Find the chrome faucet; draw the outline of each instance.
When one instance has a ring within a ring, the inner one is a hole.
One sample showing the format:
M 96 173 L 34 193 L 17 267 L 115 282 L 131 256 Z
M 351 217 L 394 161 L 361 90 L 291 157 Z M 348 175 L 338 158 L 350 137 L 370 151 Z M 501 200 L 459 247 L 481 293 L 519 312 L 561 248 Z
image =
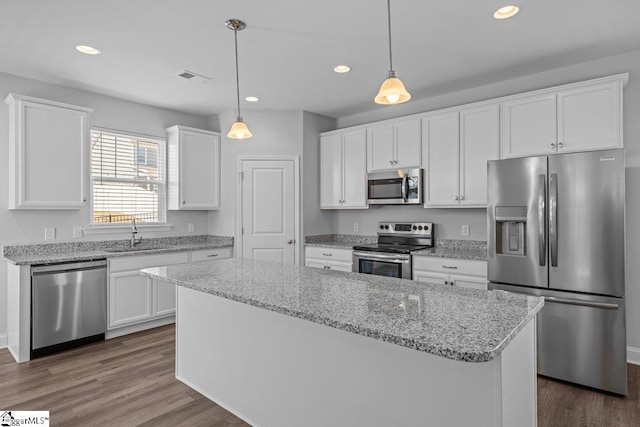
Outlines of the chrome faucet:
M 136 234 L 138 234 L 137 228 L 135 223 L 135 219 L 132 219 L 131 236 L 131 248 L 134 248 L 136 244 L 138 244 L 142 242 L 142 237 L 136 238 Z

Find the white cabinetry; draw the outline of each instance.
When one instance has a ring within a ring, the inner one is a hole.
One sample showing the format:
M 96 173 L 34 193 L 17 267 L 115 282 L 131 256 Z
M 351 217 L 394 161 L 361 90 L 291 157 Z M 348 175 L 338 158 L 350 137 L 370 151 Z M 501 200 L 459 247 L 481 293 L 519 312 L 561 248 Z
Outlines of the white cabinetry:
M 5 100 L 9 107 L 9 209 L 78 209 L 86 207 L 89 157 L 89 115 L 92 109 L 14 94 L 10 94 Z
M 322 135 L 320 141 L 321 209 L 350 209 L 367 208 L 366 181 L 366 133 L 364 129 L 340 133 L 334 133 Z
M 341 271 L 352 272 L 352 249 L 332 248 L 305 246 L 305 249 L 305 266 L 318 268 L 331 269 Z
M 392 122 L 377 126 L 367 128 L 367 172 L 402 168 L 421 167 L 421 122 L 419 118 L 412 119 L 399 120 Z
M 425 207 L 486 207 L 487 184 L 486 169 L 486 161 L 499 158 L 499 108 L 497 104 L 487 104 L 449 112 L 429 115 L 423 118 L 422 127 L 425 146 L 423 163 L 426 167 L 426 186 Z
M 216 210 L 220 208 L 220 133 L 180 126 L 174 126 L 167 129 L 168 139 L 168 210 Z
M 501 103 L 501 158 L 517 157 L 616 148 L 623 148 L 622 129 L 622 91 L 629 77 L 625 74 L 535 92 L 511 97 Z
M 487 290 L 487 265 L 486 261 L 467 260 L 447 258 L 413 256 L 413 280 L 445 285 L 476 289 Z

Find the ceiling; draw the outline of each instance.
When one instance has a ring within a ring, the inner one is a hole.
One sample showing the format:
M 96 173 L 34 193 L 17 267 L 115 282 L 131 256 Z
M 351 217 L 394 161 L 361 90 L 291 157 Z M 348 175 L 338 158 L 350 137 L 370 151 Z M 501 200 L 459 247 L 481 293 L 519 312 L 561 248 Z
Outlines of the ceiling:
M 223 23 L 231 17 L 245 20 L 248 28 L 238 33 L 241 97 L 252 95 L 260 97 L 259 103 L 242 102 L 242 109 L 271 109 L 304 110 L 337 118 L 385 107 L 374 105 L 373 98 L 389 67 L 385 0 L 332 0 L 304 1 L 278 0 L 3 0 L 0 4 L 0 71 L 148 104 L 207 116 L 235 109 L 235 79 L 233 34 Z M 640 49 L 640 0 L 513 0 L 522 10 L 515 18 L 499 21 L 492 18 L 493 12 L 510 0 L 452 0 L 448 1 L 392 0 L 393 64 L 414 100 L 634 50 Z M 208 84 L 197 84 L 176 76 L 185 69 L 213 78 Z M 82 55 L 73 48 L 80 43 L 101 49 L 101 56 Z M 332 69 L 337 64 L 350 64 L 352 72 L 338 75 Z

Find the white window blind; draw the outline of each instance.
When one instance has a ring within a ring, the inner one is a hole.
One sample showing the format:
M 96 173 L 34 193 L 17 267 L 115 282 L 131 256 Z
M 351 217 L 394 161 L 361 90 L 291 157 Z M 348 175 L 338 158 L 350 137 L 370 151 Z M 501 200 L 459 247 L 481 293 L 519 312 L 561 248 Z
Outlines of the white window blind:
M 166 223 L 165 152 L 165 141 L 92 129 L 91 134 L 92 213 L 92 224 L 129 223 L 133 218 L 138 223 Z

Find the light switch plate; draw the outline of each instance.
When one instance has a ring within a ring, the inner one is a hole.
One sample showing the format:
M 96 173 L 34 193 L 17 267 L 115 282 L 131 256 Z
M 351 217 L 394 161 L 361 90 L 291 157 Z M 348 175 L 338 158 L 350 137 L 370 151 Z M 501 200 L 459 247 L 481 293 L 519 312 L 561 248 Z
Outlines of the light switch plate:
M 44 235 L 45 240 L 50 240 L 55 239 L 55 227 L 45 227 L 45 237 Z
M 461 226 L 461 235 L 464 236 L 469 236 L 470 234 L 470 226 L 466 224 Z
M 83 237 L 83 227 L 81 226 L 74 226 L 73 229 L 73 237 L 75 238 L 79 238 Z
M 356 222 L 354 222 L 354 227 L 353 225 L 354 232 L 358 232 L 359 226 L 360 225 Z
M 188 232 L 194 232 L 194 225 L 193 223 L 189 223 L 187 224 Z

